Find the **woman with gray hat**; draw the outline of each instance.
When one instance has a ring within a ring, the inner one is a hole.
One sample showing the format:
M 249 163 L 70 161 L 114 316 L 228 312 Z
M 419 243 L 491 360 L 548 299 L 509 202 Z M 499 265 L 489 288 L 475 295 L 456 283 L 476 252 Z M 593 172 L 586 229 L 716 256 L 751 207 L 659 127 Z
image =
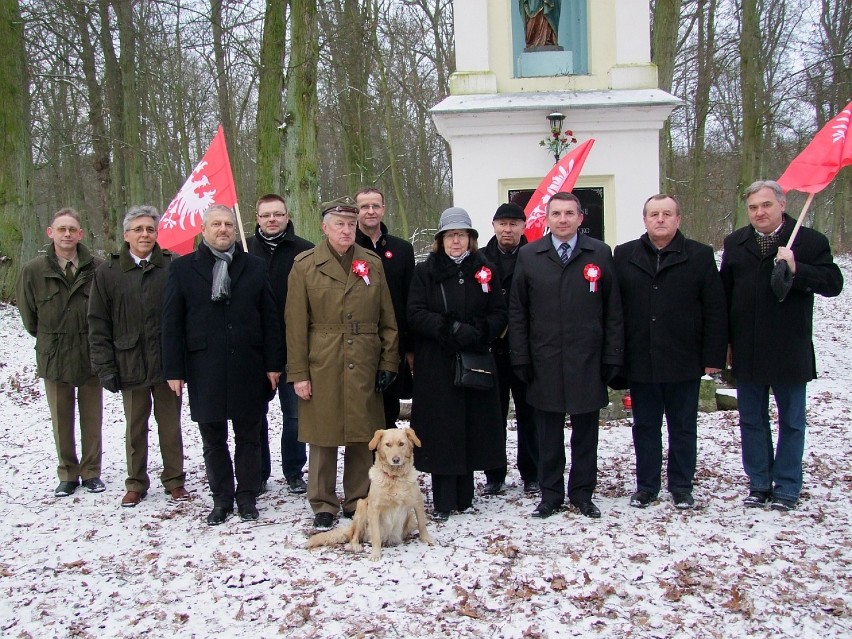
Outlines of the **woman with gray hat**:
M 464 511 L 471 508 L 474 494 L 474 471 L 501 467 L 506 461 L 497 382 L 484 390 L 456 386 L 454 382 L 454 364 L 457 351 L 488 353 L 491 342 L 503 332 L 507 323 L 507 313 L 493 266 L 477 249 L 478 234 L 464 209 L 453 206 L 442 213 L 431 251 L 425 262 L 417 265 L 409 294 L 407 314 L 410 328 L 415 338 L 412 424 L 423 445 L 415 451 L 415 464 L 420 471 L 432 473 L 434 519 L 445 522 L 452 511 Z

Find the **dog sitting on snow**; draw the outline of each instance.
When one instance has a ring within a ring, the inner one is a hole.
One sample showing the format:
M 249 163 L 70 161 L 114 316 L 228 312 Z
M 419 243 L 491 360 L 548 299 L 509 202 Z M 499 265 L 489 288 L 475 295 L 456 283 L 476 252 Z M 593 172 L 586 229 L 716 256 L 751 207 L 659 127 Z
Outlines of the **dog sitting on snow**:
M 414 530 L 418 528 L 420 541 L 432 545 L 434 541 L 426 529 L 426 518 L 423 500 L 413 462 L 414 446 L 420 447 L 421 443 L 411 427 L 385 430 L 377 430 L 368 445 L 370 450 L 376 451 L 374 463 L 369 472 L 371 483 L 367 498 L 359 500 L 352 521 L 348 526 L 313 535 L 308 542 L 308 548 L 347 543 L 353 552 L 360 552 L 362 539 L 368 537 L 372 546 L 371 561 L 378 561 L 381 557 L 381 547 L 401 544 Z

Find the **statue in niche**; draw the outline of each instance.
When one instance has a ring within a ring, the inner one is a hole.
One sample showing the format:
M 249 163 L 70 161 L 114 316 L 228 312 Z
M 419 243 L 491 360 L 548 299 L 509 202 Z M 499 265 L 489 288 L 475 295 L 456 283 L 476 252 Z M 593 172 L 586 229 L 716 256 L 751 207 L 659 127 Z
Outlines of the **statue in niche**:
M 524 21 L 525 31 L 526 52 L 541 51 L 562 51 L 563 47 L 558 45 L 558 29 L 561 7 L 561 0 L 519 0 L 519 5 L 521 16 Z

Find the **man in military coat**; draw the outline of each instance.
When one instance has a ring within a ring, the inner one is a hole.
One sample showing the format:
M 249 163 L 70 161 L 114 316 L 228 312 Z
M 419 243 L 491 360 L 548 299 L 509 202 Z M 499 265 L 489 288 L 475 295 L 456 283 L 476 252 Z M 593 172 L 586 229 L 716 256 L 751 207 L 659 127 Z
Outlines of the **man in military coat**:
M 368 471 L 372 463 L 372 454 L 367 445 L 376 430 L 384 427 L 382 393 L 395 378 L 399 362 L 398 334 L 393 305 L 380 258 L 373 253 L 355 244 L 358 209 L 351 197 L 343 197 L 322 205 L 322 228 L 326 239 L 316 247 L 297 256 L 290 274 L 285 312 L 287 347 L 287 383 L 293 383 L 299 401 L 299 439 L 309 444 L 308 500 L 315 515 L 314 526 L 318 529 L 330 529 L 340 508 L 336 487 L 338 446 L 345 446 L 343 481 L 343 515 L 353 515 L 358 500 L 367 496 L 369 485 Z

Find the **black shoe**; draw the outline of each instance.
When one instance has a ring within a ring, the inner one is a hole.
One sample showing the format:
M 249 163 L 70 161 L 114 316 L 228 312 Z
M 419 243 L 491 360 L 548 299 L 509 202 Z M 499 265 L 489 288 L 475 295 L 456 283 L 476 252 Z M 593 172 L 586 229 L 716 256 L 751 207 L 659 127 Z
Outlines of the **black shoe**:
M 752 490 L 743 502 L 746 507 L 763 508 L 770 500 L 770 493 L 767 491 L 762 491 Z
M 94 477 L 82 481 L 82 486 L 86 488 L 90 493 L 96 493 L 105 492 L 106 487 L 99 477 Z
M 243 504 L 238 507 L 240 517 L 242 521 L 255 521 L 259 519 L 259 514 L 255 504 Z
M 532 518 L 546 519 L 555 514 L 560 507 L 549 502 L 542 501 L 531 514 Z
M 524 487 L 523 489 L 524 493 L 529 494 L 539 494 L 541 491 L 540 485 L 538 481 L 534 480 L 526 481 L 526 479 L 523 483 Z
M 647 491 L 641 491 L 634 492 L 629 501 L 631 507 L 642 508 L 648 507 L 652 502 L 657 500 L 657 495 Z
M 292 494 L 304 494 L 307 490 L 307 485 L 301 475 L 294 475 L 286 478 L 286 482 L 288 487 L 288 491 Z
M 432 516 L 433 521 L 438 522 L 447 522 L 450 516 L 450 511 L 433 511 Z
M 221 506 L 214 506 L 210 513 L 208 515 L 206 520 L 208 525 L 211 526 L 219 525 L 225 522 L 229 516 L 233 513 L 233 508 L 229 508 Z
M 62 497 L 69 496 L 74 493 L 78 486 L 79 485 L 77 481 L 61 481 L 54 491 L 54 495 L 57 497 Z
M 681 510 L 688 510 L 694 508 L 695 502 L 691 493 L 672 493 L 672 497 L 675 508 Z
M 485 485 L 483 491 L 483 495 L 488 495 L 495 496 L 501 494 L 504 490 L 506 484 L 502 481 L 488 481 Z
M 788 512 L 796 509 L 796 500 L 790 500 L 778 497 L 773 497 L 770 506 L 771 510 L 783 512 Z
M 580 512 L 583 516 L 595 519 L 601 518 L 601 511 L 591 500 L 574 505 Z
M 328 530 L 332 528 L 334 524 L 334 514 L 327 512 L 320 512 L 315 515 L 314 520 L 314 528 L 318 530 Z

